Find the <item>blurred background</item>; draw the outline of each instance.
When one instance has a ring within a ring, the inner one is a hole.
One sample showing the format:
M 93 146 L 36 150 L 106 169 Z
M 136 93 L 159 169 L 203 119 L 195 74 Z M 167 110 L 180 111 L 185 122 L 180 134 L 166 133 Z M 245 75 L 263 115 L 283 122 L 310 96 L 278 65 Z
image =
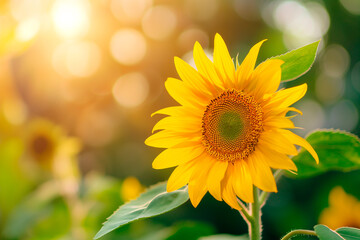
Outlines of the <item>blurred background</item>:
M 211 56 L 215 32 L 222 35 L 233 57 L 239 53 L 239 59 L 243 59 L 252 45 L 263 39 L 269 39 L 262 47 L 258 62 L 321 39 L 320 48 L 312 70 L 294 82 L 284 83 L 284 88 L 308 82 L 309 92 L 296 106 L 305 114 L 294 119 L 296 125 L 305 128 L 296 132 L 302 136 L 317 128 L 330 128 L 347 130 L 359 136 L 360 70 L 360 0 L 224 0 L 1 0 L 0 5 L 0 239 L 76 239 L 92 239 L 107 217 L 121 204 L 136 197 L 145 187 L 167 179 L 172 170 L 152 170 L 151 162 L 161 150 L 145 146 L 144 141 L 151 133 L 152 126 L 162 117 L 149 117 L 157 109 L 176 104 L 165 91 L 164 82 L 167 77 L 177 77 L 172 57 L 178 56 L 192 64 L 192 47 L 197 40 Z M 278 193 L 272 195 L 263 213 L 264 239 L 276 239 L 295 228 L 310 228 L 320 221 L 337 228 L 334 218 L 343 219 L 346 224 L 360 228 L 360 191 L 360 171 L 348 173 L 331 172 L 311 179 L 280 179 Z M 196 210 L 188 203 L 169 214 L 127 225 L 108 235 L 102 239 L 192 239 L 217 233 L 243 234 L 247 232 L 245 224 L 236 211 L 207 195 Z M 334 205 L 329 195 L 343 200 Z M 336 211 L 351 206 L 349 211 Z M 351 209 L 359 209 L 355 217 Z

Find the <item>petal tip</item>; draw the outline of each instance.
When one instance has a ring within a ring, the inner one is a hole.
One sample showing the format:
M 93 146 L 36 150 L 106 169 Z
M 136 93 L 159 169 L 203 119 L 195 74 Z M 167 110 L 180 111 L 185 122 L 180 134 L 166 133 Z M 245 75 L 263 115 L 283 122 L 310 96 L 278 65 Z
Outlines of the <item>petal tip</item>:
M 199 204 L 201 199 L 196 201 L 195 202 L 195 198 L 194 200 L 191 196 L 190 199 L 190 200 L 194 208 L 198 208 L 197 207 Z

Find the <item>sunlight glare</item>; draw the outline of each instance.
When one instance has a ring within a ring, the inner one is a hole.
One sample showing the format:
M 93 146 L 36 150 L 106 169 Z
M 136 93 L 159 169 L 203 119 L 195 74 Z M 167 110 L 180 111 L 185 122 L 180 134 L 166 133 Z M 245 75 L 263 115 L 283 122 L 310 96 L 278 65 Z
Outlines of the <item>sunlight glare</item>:
M 33 18 L 22 21 L 17 27 L 16 30 L 16 36 L 17 40 L 24 42 L 28 41 L 35 37 L 39 30 L 40 26 L 40 25 L 39 21 Z
M 90 23 L 89 16 L 89 11 L 90 7 L 89 3 L 85 0 L 57 0 L 54 4 L 52 10 L 52 16 L 55 26 L 57 33 L 61 36 L 67 38 L 71 38 L 81 36 L 86 34 L 89 28 Z

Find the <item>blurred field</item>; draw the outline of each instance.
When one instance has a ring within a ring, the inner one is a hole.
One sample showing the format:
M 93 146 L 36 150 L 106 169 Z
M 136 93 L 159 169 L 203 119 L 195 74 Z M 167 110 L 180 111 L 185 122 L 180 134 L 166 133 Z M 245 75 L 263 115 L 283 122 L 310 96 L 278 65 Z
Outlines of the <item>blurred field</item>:
M 251 46 L 263 39 L 268 39 L 261 50 L 259 62 L 321 39 L 321 43 L 316 62 L 310 72 L 293 82 L 283 84 L 291 86 L 307 82 L 310 90 L 296 106 L 304 113 L 294 119 L 295 125 L 303 127 L 295 132 L 302 136 L 315 129 L 322 128 L 344 129 L 360 136 L 359 112 L 360 100 L 360 1 L 350 0 L 277 0 L 271 1 L 257 0 L 16 0 L 2 0 L 0 4 L 0 239 L 36 240 L 41 239 L 92 239 L 107 217 L 121 204 L 137 196 L 145 187 L 167 179 L 171 170 L 155 170 L 151 168 L 152 159 L 161 151 L 145 146 L 144 141 L 159 118 L 149 116 L 157 110 L 175 103 L 165 91 L 164 82 L 167 77 L 177 77 L 173 61 L 174 55 L 192 63 L 192 46 L 198 40 L 211 56 L 215 32 L 222 35 L 233 57 L 243 58 Z M 279 193 L 272 195 L 263 213 L 264 227 L 264 239 L 276 239 L 293 228 L 310 228 L 317 223 L 322 210 L 329 206 L 328 198 L 332 187 L 339 186 L 359 200 L 360 171 L 348 173 L 332 172 L 307 180 L 281 179 L 279 183 Z M 207 196 L 197 209 L 187 204 L 169 214 L 127 225 L 102 239 L 159 239 L 164 228 L 175 232 L 183 229 L 193 229 L 206 235 L 218 233 L 245 234 L 246 226 L 235 211 L 223 203 Z M 350 223 L 359 228 L 360 219 Z

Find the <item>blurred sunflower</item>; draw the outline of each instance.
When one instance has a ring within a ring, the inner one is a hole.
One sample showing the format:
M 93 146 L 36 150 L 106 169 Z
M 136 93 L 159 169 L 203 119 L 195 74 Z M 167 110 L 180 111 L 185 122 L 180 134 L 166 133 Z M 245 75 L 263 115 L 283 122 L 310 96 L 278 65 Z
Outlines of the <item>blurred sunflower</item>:
M 55 167 L 60 165 L 62 169 L 69 168 L 65 166 L 64 162 L 70 161 L 80 150 L 80 143 L 77 139 L 65 136 L 62 128 L 47 120 L 43 119 L 35 119 L 30 122 L 27 129 L 26 134 L 25 140 L 26 152 L 28 157 L 40 165 L 43 169 L 53 171 L 56 175 L 60 170 Z
M 126 178 L 125 178 L 122 184 L 121 191 L 121 195 L 125 203 L 126 202 L 132 200 L 138 197 L 144 190 L 144 188 L 137 178 L 133 177 L 128 177 Z
M 348 194 L 344 191 L 342 187 L 338 186 L 331 190 L 329 197 L 329 207 L 323 210 L 320 215 L 319 219 L 319 223 L 329 226 L 331 229 L 335 229 L 346 226 L 351 227 L 360 228 L 360 201 L 353 196 Z
M 49 169 L 52 160 L 56 154 L 58 150 L 59 145 L 63 139 L 63 135 L 61 129 L 49 121 L 42 119 L 37 119 L 30 122 L 28 128 L 26 136 L 26 148 L 27 152 L 31 159 L 37 162 L 42 166 Z
M 188 64 L 179 58 L 175 57 L 175 66 L 182 81 L 174 78 L 168 78 L 165 84 L 167 91 L 181 106 L 168 107 L 153 113 L 169 115 L 161 120 L 154 126 L 153 131 L 162 130 L 155 133 L 145 141 L 147 145 L 166 149 L 156 157 L 153 163 L 153 168 L 160 169 L 178 166 L 170 176 L 167 186 L 167 191 L 173 191 L 187 184 L 191 202 L 195 208 L 208 190 L 219 201 L 223 200 L 233 208 L 240 209 L 236 196 L 247 202 L 253 202 L 253 184 L 264 191 L 277 192 L 276 184 L 270 168 L 285 169 L 296 171 L 296 166 L 288 156 L 298 154 L 295 144 L 307 149 L 318 162 L 318 156 L 307 141 L 288 130 L 295 127 L 291 120 L 286 115 L 289 111 L 302 112 L 289 106 L 303 97 L 307 89 L 306 84 L 291 88 L 277 91 L 281 80 L 281 65 L 283 61 L 270 59 L 262 63 L 254 69 L 258 53 L 263 41 L 253 46 L 241 65 L 237 63 L 235 67 L 224 41 L 220 35 L 216 33 L 215 40 L 213 62 L 208 59 L 199 43 L 195 43 L 193 53 L 197 71 Z

